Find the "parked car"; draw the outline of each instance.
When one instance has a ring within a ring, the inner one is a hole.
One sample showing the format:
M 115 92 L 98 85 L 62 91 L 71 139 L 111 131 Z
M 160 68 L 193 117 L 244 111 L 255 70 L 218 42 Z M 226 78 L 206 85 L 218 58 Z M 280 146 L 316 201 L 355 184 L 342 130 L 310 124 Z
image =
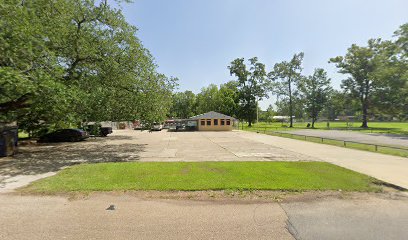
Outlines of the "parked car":
M 41 136 L 38 142 L 70 142 L 81 141 L 89 137 L 89 135 L 86 131 L 79 129 L 61 129 Z
M 176 131 L 182 130 L 181 131 L 187 130 L 186 129 L 186 125 L 185 124 L 181 124 L 176 126 Z
M 84 127 L 84 130 L 91 136 L 99 136 L 106 137 L 107 135 L 112 133 L 112 127 L 102 127 L 101 124 L 90 123 Z
M 112 127 L 102 127 L 101 126 L 100 131 L 101 136 L 106 137 L 107 135 L 112 133 L 113 131 L 112 132 Z
M 134 125 L 134 128 L 132 129 L 137 130 L 143 130 L 144 126 L 143 124 L 137 124 L 139 125 Z
M 163 129 L 163 125 L 159 123 L 154 123 L 152 126 L 151 130 L 156 131 L 161 131 Z

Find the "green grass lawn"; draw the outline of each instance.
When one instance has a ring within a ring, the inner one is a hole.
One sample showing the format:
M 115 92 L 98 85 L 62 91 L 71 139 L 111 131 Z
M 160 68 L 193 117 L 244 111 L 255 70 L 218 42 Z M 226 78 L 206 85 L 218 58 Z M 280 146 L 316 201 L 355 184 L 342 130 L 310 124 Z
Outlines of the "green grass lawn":
M 73 166 L 63 170 L 54 176 L 37 181 L 22 189 L 23 192 L 36 193 L 59 193 L 77 191 L 85 192 L 94 191 L 129 190 L 182 190 L 186 191 L 203 190 L 277 190 L 294 191 L 319 190 L 370 191 L 377 191 L 381 189 L 378 185 L 373 185 L 377 180 L 368 176 L 324 162 L 133 162 L 131 163 L 114 163 L 84 164 Z
M 22 131 L 19 130 L 18 134 L 18 138 L 20 139 L 24 138 L 28 138 L 29 136 L 30 135 L 26 132 Z
M 408 122 L 369 122 L 369 128 L 367 129 L 358 127 L 361 123 L 355 122 L 351 127 L 349 122 L 348 128 L 346 122 L 330 122 L 330 128 L 327 128 L 326 122 L 317 122 L 315 125 L 315 129 L 324 130 L 344 130 L 357 131 L 363 133 L 386 133 L 404 135 L 408 135 Z M 268 134 L 270 135 L 286 137 L 326 144 L 340 146 L 344 146 L 344 142 L 341 140 L 332 140 L 326 139 L 322 142 L 320 137 L 313 137 L 311 136 L 306 139 L 302 136 L 290 135 L 290 130 L 307 129 L 312 129 L 306 127 L 307 123 L 294 123 L 294 127 L 292 128 L 287 127 L 288 124 L 276 123 L 271 123 L 259 122 L 250 127 L 244 125 L 243 130 Z M 397 149 L 385 146 L 379 146 L 376 148 L 375 146 L 361 143 L 352 143 L 348 142 L 346 147 L 355 149 L 381 153 L 398 156 L 408 157 L 408 148 Z M 287 134 L 277 133 L 274 131 L 288 131 Z M 239 129 L 243 129 L 241 125 Z
M 408 122 L 369 122 L 368 124 L 369 128 L 360 128 L 361 123 L 359 122 L 349 123 L 337 121 L 335 122 L 330 122 L 330 128 L 327 128 L 327 122 L 315 122 L 315 129 L 326 130 L 333 129 L 358 131 L 364 133 L 382 133 L 399 134 L 408 135 Z M 283 123 L 278 122 L 272 123 L 260 122 L 253 124 L 253 128 L 249 128 L 245 123 L 243 129 L 250 131 L 257 131 L 266 129 L 275 130 L 286 130 L 307 129 L 307 122 L 295 122 L 293 128 L 288 128 L 289 123 Z M 242 127 L 240 124 L 240 130 Z

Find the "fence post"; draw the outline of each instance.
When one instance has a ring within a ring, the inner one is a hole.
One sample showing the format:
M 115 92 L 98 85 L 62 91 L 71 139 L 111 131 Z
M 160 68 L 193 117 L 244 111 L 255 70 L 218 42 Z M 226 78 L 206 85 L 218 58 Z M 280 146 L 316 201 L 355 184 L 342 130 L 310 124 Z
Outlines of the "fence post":
M 344 147 L 346 147 L 346 141 L 343 141 Z
M 306 141 L 307 136 L 305 135 L 304 137 Z
M 322 144 L 324 140 L 323 139 L 322 137 L 321 140 Z
M 267 127 L 265 126 L 264 133 L 265 135 Z
M 375 150 L 377 153 L 378 149 L 378 146 L 376 144 L 375 146 Z

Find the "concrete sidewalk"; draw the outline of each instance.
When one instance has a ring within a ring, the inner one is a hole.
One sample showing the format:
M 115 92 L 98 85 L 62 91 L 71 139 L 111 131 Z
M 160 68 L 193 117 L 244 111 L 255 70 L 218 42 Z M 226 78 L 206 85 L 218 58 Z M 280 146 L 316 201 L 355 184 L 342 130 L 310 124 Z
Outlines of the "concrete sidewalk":
M 372 176 L 380 180 L 408 189 L 408 158 L 400 157 L 365 151 L 351 149 L 315 143 L 291 139 L 249 132 L 236 132 L 239 136 L 247 139 L 266 144 L 286 150 L 309 156 L 315 158 L 315 160 L 320 160 L 332 163 L 352 170 Z

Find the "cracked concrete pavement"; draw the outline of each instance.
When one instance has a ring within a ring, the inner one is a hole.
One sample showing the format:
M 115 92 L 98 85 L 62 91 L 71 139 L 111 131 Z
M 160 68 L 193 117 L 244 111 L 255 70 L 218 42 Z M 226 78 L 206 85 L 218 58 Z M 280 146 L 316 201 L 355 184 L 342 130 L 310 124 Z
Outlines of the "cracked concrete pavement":
M 408 163 L 407 158 L 338 147 L 248 132 L 237 131 L 229 132 L 170 132 L 164 131 L 151 133 L 129 130 L 118 130 L 106 138 L 94 138 L 83 142 L 68 143 L 43 144 L 31 146 L 22 146 L 19 154 L 12 158 L 6 158 L 0 159 L 0 192 L 10 191 L 17 187 L 22 186 L 33 180 L 52 174 L 65 167 L 75 164 L 87 162 L 91 163 L 129 161 L 325 161 L 359 172 L 369 175 L 389 183 L 408 189 Z
M 80 198 L 61 196 L 21 196 L 17 194 L 0 193 L 0 239 L 193 239 L 405 239 L 408 234 L 408 198 L 406 193 L 386 194 L 342 193 L 333 197 L 304 198 L 279 202 L 275 200 L 259 200 L 242 201 L 234 199 L 197 201 L 186 198 L 179 199 L 147 198 L 123 192 L 121 193 L 96 193 Z M 90 139 L 86 142 L 28 146 L 21 147 L 21 153 L 12 158 L 0 159 L 0 192 L 10 191 L 41 177 L 48 176 L 67 166 L 84 162 L 151 161 L 270 161 L 278 160 L 293 161 L 308 161 L 313 160 L 326 161 L 382 179 L 398 185 L 407 186 L 407 159 L 403 158 L 288 139 L 247 132 L 160 132 L 117 131 L 107 138 Z M 104 210 L 113 203 L 117 209 L 113 211 Z
M 302 160 L 308 161 L 313 159 L 305 155 L 243 138 L 233 132 L 169 132 L 165 131 L 157 132 L 126 130 L 117 130 L 106 138 L 90 138 L 83 142 L 42 144 L 27 145 L 19 147 L 19 153 L 12 158 L 0 158 L 0 192 L 7 192 L 27 184 L 32 181 L 54 174 L 62 168 L 81 163 L 117 162 L 130 161 L 298 161 Z

